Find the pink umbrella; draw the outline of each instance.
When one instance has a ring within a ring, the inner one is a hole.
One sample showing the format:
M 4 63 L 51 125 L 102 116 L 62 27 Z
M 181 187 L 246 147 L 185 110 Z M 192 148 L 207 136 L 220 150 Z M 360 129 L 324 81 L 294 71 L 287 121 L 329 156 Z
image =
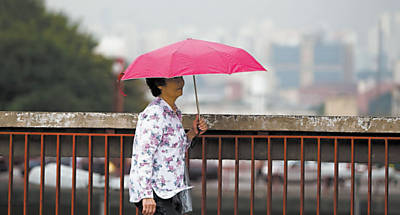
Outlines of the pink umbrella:
M 182 41 L 169 45 L 142 55 L 134 60 L 120 77 L 120 80 L 124 80 L 142 78 L 169 78 L 188 75 L 193 75 L 197 109 L 199 115 L 199 111 L 195 75 L 202 74 L 229 74 L 241 72 L 260 71 L 265 71 L 267 70 L 248 53 L 242 49 L 233 47 L 218 43 L 193 39 L 187 39 Z

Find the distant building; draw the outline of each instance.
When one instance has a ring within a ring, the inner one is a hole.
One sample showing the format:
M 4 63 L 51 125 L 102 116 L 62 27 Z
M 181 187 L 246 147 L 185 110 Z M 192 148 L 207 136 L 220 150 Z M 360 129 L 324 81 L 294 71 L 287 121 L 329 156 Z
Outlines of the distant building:
M 392 111 L 393 97 L 392 91 L 388 91 L 383 93 L 369 102 L 368 107 L 368 114 L 366 115 L 373 116 L 390 116 L 392 115 Z
M 393 95 L 392 102 L 392 116 L 400 116 L 400 60 L 398 60 L 395 65 L 394 74 L 394 86 L 392 92 L 392 97 Z
M 338 83 L 353 82 L 353 51 L 351 46 L 343 43 L 339 41 L 331 42 L 316 41 L 313 48 L 313 62 L 314 66 L 313 77 L 313 84 L 334 83 Z
M 400 85 L 400 60 L 399 58 L 396 62 L 394 67 L 393 78 L 395 84 Z
M 393 89 L 392 92 L 392 98 L 391 111 L 391 115 L 396 117 L 400 116 L 400 85 L 396 85 Z
M 294 88 L 298 88 L 300 85 L 300 74 L 301 68 L 300 70 L 301 60 L 301 49 L 299 45 L 293 46 L 273 44 L 271 47 L 271 65 L 274 69 L 279 82 L 279 86 L 281 89 Z
M 243 98 L 243 93 L 244 95 L 243 89 L 242 82 L 240 82 L 236 80 L 237 81 L 228 81 L 224 89 L 225 98 L 230 101 L 235 101 L 237 102 L 242 100 Z
M 392 102 L 392 93 L 395 88 L 394 84 L 390 82 L 382 82 L 381 84 L 376 86 L 363 92 L 358 94 L 358 99 L 359 115 L 373 115 L 378 116 L 387 115 L 391 115 L 393 103 Z
M 396 61 L 400 60 L 400 11 L 394 13 L 385 13 L 380 17 L 378 29 L 381 38 L 380 39 L 379 43 L 381 43 L 381 53 L 378 54 L 383 56 L 385 59 L 383 67 L 390 71 L 393 71 Z
M 336 97 L 345 95 L 350 96 L 357 96 L 357 85 L 350 83 L 338 83 L 336 84 L 316 84 L 305 87 L 299 89 L 300 102 L 309 106 L 316 106 L 326 103 L 324 102 L 331 98 L 336 98 Z
M 357 116 L 358 114 L 358 110 L 357 97 L 355 96 L 344 95 L 342 96 L 333 97 L 331 98 L 326 100 L 324 106 L 324 115 L 333 116 Z
M 318 35 L 308 35 L 303 37 L 303 39 L 301 43 L 297 45 L 288 45 L 272 44 L 270 50 L 270 62 L 276 73 L 279 83 L 279 89 L 290 89 L 302 87 L 306 87 L 311 85 L 330 84 L 337 84 L 350 83 L 354 82 L 354 48 L 352 44 L 345 43 L 340 40 L 326 41 Z

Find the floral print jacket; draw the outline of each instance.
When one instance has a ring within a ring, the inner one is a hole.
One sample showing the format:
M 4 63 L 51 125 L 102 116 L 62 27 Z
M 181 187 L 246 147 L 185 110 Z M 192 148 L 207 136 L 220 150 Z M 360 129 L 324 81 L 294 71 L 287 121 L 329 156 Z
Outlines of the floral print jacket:
M 178 108 L 175 113 L 167 102 L 158 97 L 150 103 L 144 111 L 139 114 L 132 150 L 132 154 L 129 189 L 130 202 L 138 202 L 144 198 L 153 198 L 153 190 L 160 197 L 164 199 L 171 198 L 179 192 L 183 190 L 192 188 L 184 184 L 185 153 L 190 144 L 187 139 L 187 136 L 182 125 L 182 117 L 181 112 Z

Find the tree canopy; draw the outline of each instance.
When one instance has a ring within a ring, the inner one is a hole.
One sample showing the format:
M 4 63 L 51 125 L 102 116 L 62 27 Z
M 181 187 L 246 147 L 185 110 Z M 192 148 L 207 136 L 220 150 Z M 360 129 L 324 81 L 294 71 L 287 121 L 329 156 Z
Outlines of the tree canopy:
M 48 11 L 41 0 L 1 0 L 0 6 L 0 110 L 37 111 L 112 111 L 113 83 L 115 79 L 111 72 L 112 60 L 94 52 L 97 43 L 93 36 L 79 30 L 79 24 L 70 22 L 66 15 Z M 142 90 L 144 84 L 140 81 L 131 81 L 123 90 L 129 95 L 125 99 L 125 110 L 131 112 L 140 111 L 146 104 Z

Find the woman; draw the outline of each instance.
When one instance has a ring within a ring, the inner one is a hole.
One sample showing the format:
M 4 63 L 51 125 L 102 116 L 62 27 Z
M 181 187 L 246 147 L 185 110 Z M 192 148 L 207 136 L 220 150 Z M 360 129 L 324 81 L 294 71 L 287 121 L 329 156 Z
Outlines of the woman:
M 135 203 L 139 210 L 143 215 L 164 214 L 180 214 L 181 206 L 176 196 L 179 192 L 191 188 L 184 183 L 185 153 L 194 137 L 204 133 L 208 128 L 204 120 L 197 117 L 192 123 L 192 127 L 186 134 L 182 125 L 182 121 L 181 111 L 176 107 L 175 102 L 178 97 L 182 95 L 183 91 L 184 81 L 182 77 L 169 78 L 171 79 L 159 78 L 147 78 L 146 82 L 155 98 L 155 100 L 149 104 L 145 110 L 139 114 L 133 145 L 130 178 L 130 186 L 129 191 L 130 197 L 130 201 Z

